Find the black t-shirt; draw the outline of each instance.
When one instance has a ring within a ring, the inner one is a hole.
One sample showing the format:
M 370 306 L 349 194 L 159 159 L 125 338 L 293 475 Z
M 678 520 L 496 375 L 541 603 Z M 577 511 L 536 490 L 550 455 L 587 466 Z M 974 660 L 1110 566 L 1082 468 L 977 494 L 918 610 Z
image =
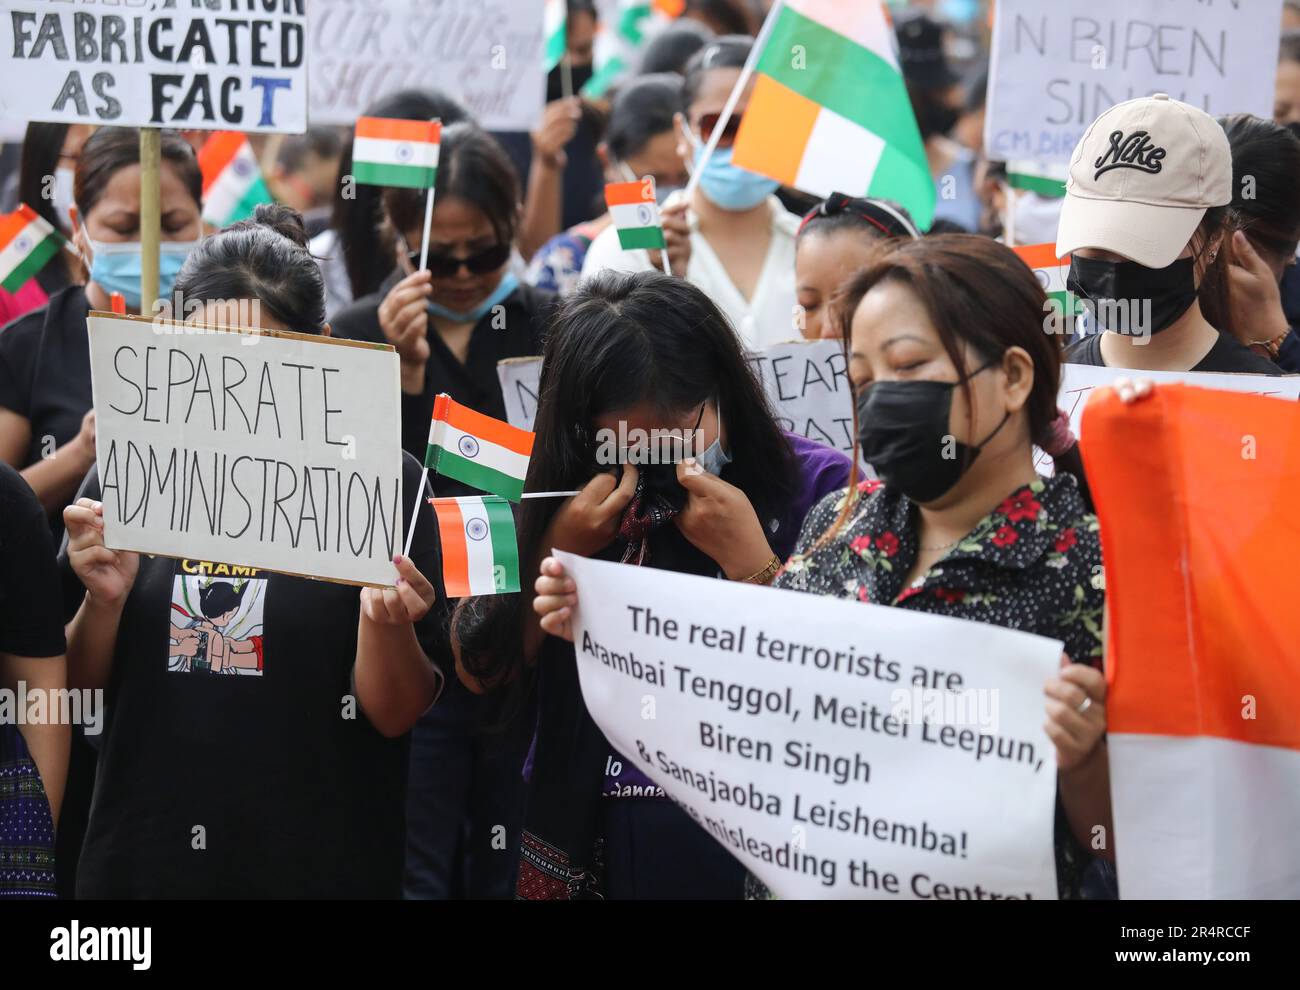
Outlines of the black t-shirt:
M 1253 352 L 1229 335 L 1219 332 L 1217 341 L 1201 361 L 1190 370 L 1194 372 L 1251 373 L 1278 376 L 1286 373 L 1276 364 Z M 1064 360 L 1069 363 L 1094 366 L 1106 366 L 1101 353 L 1101 333 L 1096 333 L 1077 341 L 1067 347 Z
M 24 657 L 55 657 L 65 653 L 64 628 L 60 607 L 59 582 L 53 541 L 45 520 L 45 514 L 35 495 L 17 472 L 0 462 L 0 653 Z
M 491 311 L 478 321 L 471 334 L 465 363 L 461 363 L 446 345 L 430 321 L 428 336 L 431 354 L 426 364 L 424 391 L 418 395 L 401 395 L 402 441 L 403 448 L 422 461 L 426 449 L 434 401 L 438 393 L 448 393 L 453 400 L 494 418 L 506 420 L 505 404 L 497 372 L 497 362 L 508 358 L 541 355 L 544 328 L 554 304 L 555 295 L 523 284 L 504 301 L 504 318 L 495 325 Z M 364 297 L 334 316 L 331 322 L 334 335 L 349 339 L 386 343 L 378 318 L 378 307 L 401 274 L 395 271 L 377 292 Z M 467 494 L 474 490 L 459 488 L 445 479 L 439 479 L 438 495 Z
M 90 307 L 82 286 L 72 286 L 52 296 L 46 306 L 21 317 L 0 330 L 0 406 L 23 416 L 31 423 L 31 440 L 23 468 L 39 460 L 47 448 L 46 437 L 52 437 L 55 448 L 77 437 L 83 417 L 93 406 L 87 324 Z
M 401 896 L 408 738 L 383 738 L 354 701 L 347 712 L 357 641 L 359 588 L 190 560 L 142 556 L 139 572 L 122 614 L 106 701 L 107 715 L 88 830 L 80 862 L 78 897 L 182 898 L 241 897 L 305 898 Z M 449 678 L 454 676 L 446 632 L 448 613 L 431 509 L 424 502 L 410 557 L 438 591 L 438 604 L 415 628 L 422 648 Z M 419 464 L 403 457 L 403 506 L 406 525 L 420 480 Z M 93 471 L 81 493 L 97 498 L 99 485 Z

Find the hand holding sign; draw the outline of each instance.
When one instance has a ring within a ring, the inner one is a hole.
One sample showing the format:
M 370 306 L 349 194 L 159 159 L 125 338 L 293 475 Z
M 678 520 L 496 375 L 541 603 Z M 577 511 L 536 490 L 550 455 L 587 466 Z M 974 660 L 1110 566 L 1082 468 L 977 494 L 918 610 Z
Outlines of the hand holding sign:
M 68 534 L 68 557 L 75 574 L 85 587 L 91 601 L 120 609 L 133 585 L 139 567 L 139 554 L 132 552 L 107 549 L 104 542 L 104 528 L 103 503 L 82 497 L 76 503 L 65 508 L 63 514 L 64 523 Z

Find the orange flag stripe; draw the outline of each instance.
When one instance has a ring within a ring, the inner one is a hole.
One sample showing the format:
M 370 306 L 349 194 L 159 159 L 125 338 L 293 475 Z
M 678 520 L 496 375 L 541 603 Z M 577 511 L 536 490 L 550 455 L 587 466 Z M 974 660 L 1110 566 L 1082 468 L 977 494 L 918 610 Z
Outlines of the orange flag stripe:
M 436 398 L 432 419 L 446 422 L 458 430 L 515 452 L 526 457 L 531 455 L 534 441 L 534 434 L 478 412 L 455 401 L 445 394 L 441 394 Z
M 356 121 L 355 136 L 389 140 L 429 143 L 439 143 L 440 135 L 440 121 L 417 121 L 394 118 L 361 117 Z
M 761 73 L 756 75 L 754 89 L 737 134 L 733 159 L 737 166 L 759 172 L 790 186 L 795 184 L 804 153 L 821 108 L 818 104 Z
M 39 216 L 34 209 L 21 202 L 16 210 L 8 214 L 0 215 L 0 249 L 6 246 L 25 228 Z
M 1012 248 L 1015 252 L 1029 267 L 1034 269 L 1067 266 L 1070 262 L 1070 256 L 1068 252 L 1062 259 L 1057 257 L 1055 243 L 1023 246 Z
M 605 187 L 605 196 L 608 207 L 619 205 L 636 204 L 655 201 L 653 183 L 647 183 L 642 180 L 609 183 Z
M 205 195 L 211 186 L 235 157 L 246 142 L 246 138 L 242 133 L 233 131 L 218 131 L 209 136 L 198 155 L 198 160 L 202 174 L 202 188 Z
M 454 499 L 429 499 L 436 513 L 439 529 L 445 594 L 450 598 L 470 596 L 470 587 L 468 565 L 468 554 L 464 539 L 465 523 L 458 505 Z

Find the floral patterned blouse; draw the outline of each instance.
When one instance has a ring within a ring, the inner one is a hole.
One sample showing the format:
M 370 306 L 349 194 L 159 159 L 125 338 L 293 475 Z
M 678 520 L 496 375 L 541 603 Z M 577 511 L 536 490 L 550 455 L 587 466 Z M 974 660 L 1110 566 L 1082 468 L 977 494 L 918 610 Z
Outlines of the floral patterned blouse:
M 1102 626 L 1104 584 L 1097 517 L 1086 511 L 1073 476 L 1063 473 L 1049 479 L 1041 478 L 1015 491 L 909 588 L 902 585 L 918 554 L 917 511 L 911 502 L 874 479 L 858 485 L 858 502 L 838 536 L 818 548 L 817 542 L 839 517 L 849 490 L 845 489 L 824 498 L 807 516 L 796 550 L 773 584 L 779 587 L 974 620 L 1062 640 L 1071 660 L 1099 667 L 1103 653 Z

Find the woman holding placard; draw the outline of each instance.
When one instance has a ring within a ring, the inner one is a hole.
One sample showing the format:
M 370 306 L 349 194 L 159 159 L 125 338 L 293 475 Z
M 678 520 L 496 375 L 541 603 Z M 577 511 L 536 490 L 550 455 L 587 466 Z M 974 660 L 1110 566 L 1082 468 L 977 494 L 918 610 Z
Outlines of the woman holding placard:
M 48 512 L 54 515 L 66 505 L 95 459 L 95 438 L 86 318 L 91 309 L 110 311 L 114 294 L 121 294 L 128 312 L 141 311 L 140 183 L 139 134 L 134 128 L 102 128 L 86 140 L 77 163 L 73 191 L 76 213 L 73 241 L 88 269 L 88 282 L 56 292 L 45 307 L 24 316 L 0 332 L 0 459 L 19 469 Z M 168 298 L 177 273 L 202 234 L 201 211 L 202 175 L 190 144 L 170 132 L 162 136 L 159 180 L 161 204 L 160 297 Z M 57 534 L 63 527 L 56 521 L 52 524 Z
M 880 478 L 831 494 L 810 510 L 794 552 L 775 582 L 775 586 L 980 621 L 1060 639 L 1066 644 L 1061 673 L 1045 685 L 1046 730 L 1057 750 L 1060 804 L 1057 833 L 1058 877 L 1063 894 L 1077 894 L 1091 854 L 1113 856 L 1104 729 L 1105 687 L 1101 672 L 1104 586 L 1097 521 L 1085 508 L 1071 474 L 1042 479 L 1033 470 L 1033 444 L 1045 442 L 1055 422 L 1061 363 L 1058 338 L 1041 333 L 1044 294 L 1033 275 L 1008 248 L 974 235 L 944 235 L 886 245 L 848 284 L 836 304 L 851 380 L 857 393 L 855 417 L 859 451 Z M 568 638 L 575 588 L 556 560 L 543 560 L 534 605 L 545 631 Z
M 407 732 L 439 694 L 444 679 L 429 657 L 446 664 L 440 596 L 427 576 L 440 574 L 431 521 L 417 529 L 410 557 L 394 557 L 397 582 L 391 589 L 364 588 L 269 573 L 231 563 L 149 556 L 105 548 L 97 474 L 91 473 L 77 502 L 64 511 L 69 537 L 63 556 L 70 586 L 85 593 L 68 628 L 70 684 L 78 688 L 105 688 L 110 715 L 101 746 L 95 795 L 79 867 L 79 897 L 398 897 L 401 891 Z M 328 335 L 322 279 L 296 212 L 262 205 L 255 221 L 243 221 L 205 240 L 181 271 L 176 287 L 186 300 L 207 302 L 197 321 Z M 405 530 L 420 482 L 421 466 L 407 454 L 403 466 Z

